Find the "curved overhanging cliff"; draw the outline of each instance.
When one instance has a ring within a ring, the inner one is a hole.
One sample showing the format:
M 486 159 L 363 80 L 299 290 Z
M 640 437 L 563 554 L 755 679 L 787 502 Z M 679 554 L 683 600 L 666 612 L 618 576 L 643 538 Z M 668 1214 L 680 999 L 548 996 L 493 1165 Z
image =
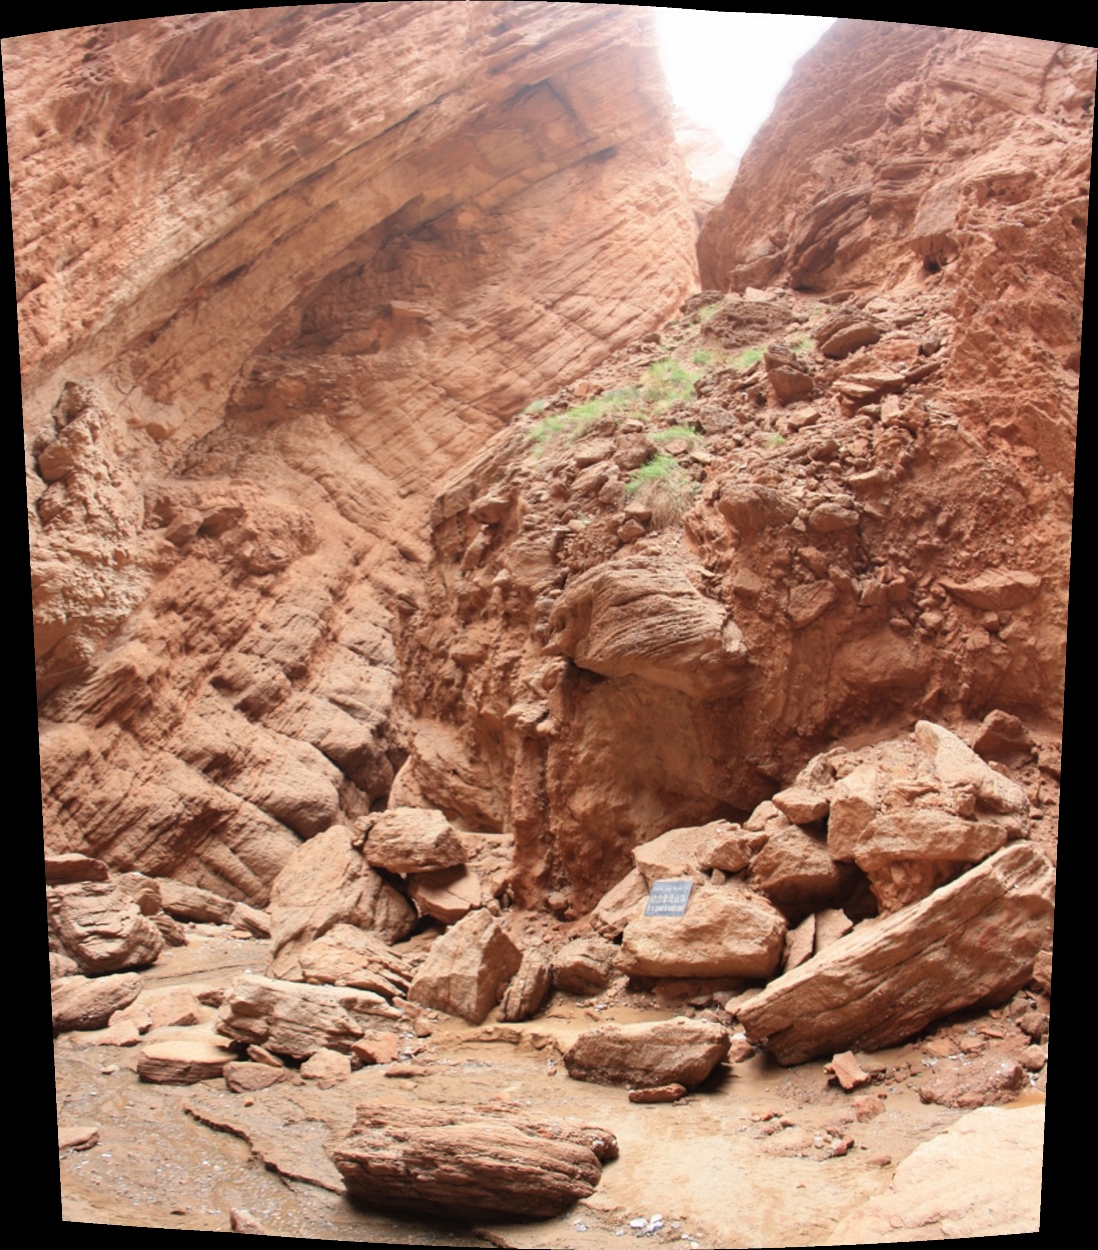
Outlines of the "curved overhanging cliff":
M 403 751 L 390 722 L 399 678 L 391 637 L 391 605 L 414 598 L 424 556 L 422 520 L 438 482 L 535 394 L 579 373 L 671 313 L 695 280 L 691 214 L 648 16 L 630 7 L 509 3 L 280 7 L 56 31 L 3 44 L 19 304 L 46 847 L 99 853 L 117 867 L 184 877 L 261 900 L 297 840 L 383 803 Z

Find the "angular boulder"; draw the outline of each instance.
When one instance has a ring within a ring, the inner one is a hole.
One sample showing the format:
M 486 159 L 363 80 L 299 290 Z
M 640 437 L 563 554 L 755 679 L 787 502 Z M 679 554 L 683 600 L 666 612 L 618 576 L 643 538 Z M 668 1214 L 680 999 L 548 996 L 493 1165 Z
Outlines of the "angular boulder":
M 439 810 L 397 807 L 367 817 L 366 840 L 362 855 L 371 866 L 401 874 L 427 872 L 454 868 L 465 863 L 466 852 L 456 832 Z
M 296 980 L 303 976 L 298 955 L 300 949 L 341 923 L 376 932 L 388 944 L 407 936 L 415 925 L 416 915 L 408 900 L 370 867 L 354 844 L 354 833 L 344 826 L 334 826 L 301 845 L 288 859 L 272 886 L 270 908 L 272 935 L 271 972 L 274 978 Z
M 703 886 L 693 891 L 685 915 L 678 917 L 633 915 L 625 929 L 618 961 L 619 970 L 637 977 L 740 977 L 763 978 L 775 973 L 782 957 L 787 924 L 783 916 L 768 900 L 734 882 L 719 886 Z
M 177 920 L 201 923 L 228 924 L 232 922 L 236 902 L 203 888 L 173 879 L 164 878 L 158 881 L 162 910 Z
M 344 924 L 335 926 L 320 938 L 300 949 L 298 957 L 305 983 L 342 986 L 371 991 L 388 999 L 405 994 L 412 978 L 412 969 L 405 960 L 373 933 Z
M 594 1192 L 601 1178 L 602 1160 L 616 1158 L 617 1144 L 612 1134 L 592 1126 L 533 1121 L 517 1116 L 451 1107 L 420 1107 L 373 1104 L 360 1106 L 350 1135 L 329 1151 L 351 1198 L 369 1207 L 471 1221 L 553 1217 Z
M 568 1075 L 574 1079 L 607 1085 L 627 1085 L 639 1088 L 649 1088 L 677 1083 L 690 1088 L 703 1082 L 728 1053 L 731 1042 L 729 1033 L 718 1024 L 699 1020 L 678 1018 L 652 1023 L 602 1025 L 582 1033 L 563 1056 Z
M 94 1030 L 106 1026 L 114 1013 L 130 1005 L 141 992 L 142 985 L 140 977 L 133 972 L 93 978 L 81 976 L 65 976 L 51 982 L 53 1027 L 55 1034 L 71 1030 Z
M 588 918 L 593 929 L 602 936 L 611 940 L 621 935 L 630 918 L 641 902 L 646 899 L 649 887 L 639 870 L 635 868 L 602 897 Z
M 164 940 L 155 924 L 144 916 L 126 891 L 110 881 L 85 881 L 47 888 L 47 908 L 49 924 L 84 973 L 99 974 L 147 966 L 155 962 L 164 948 Z
M 150 1044 L 142 1052 L 138 1060 L 137 1071 L 140 1078 L 147 1082 L 167 1084 L 194 1084 L 207 1079 L 222 1076 L 226 1066 L 236 1058 L 233 1052 L 210 1041 L 198 1040 L 170 1040 Z
M 395 1026 L 392 1022 L 402 1020 L 402 1013 L 377 994 L 348 988 L 306 985 L 247 974 L 237 979 L 227 992 L 218 1014 L 216 1031 L 233 1041 L 261 1047 L 274 1054 L 304 1060 L 323 1048 L 350 1054 L 351 1046 L 368 1030 Z
M 941 1016 L 981 1002 L 1002 1001 L 1030 979 L 1037 953 L 1048 944 L 1052 934 L 1054 873 L 1048 859 L 1027 841 L 1011 844 L 926 898 L 891 915 L 867 921 L 799 967 L 779 977 L 737 1010 L 749 1040 L 764 1043 L 782 1065 L 797 1064 L 822 1054 L 845 1050 L 875 1050 L 902 1042 Z
M 526 1020 L 537 1014 L 551 991 L 553 974 L 549 961 L 537 950 L 528 949 L 523 954 L 519 968 L 506 989 L 500 1003 L 498 1017 L 501 1021 L 510 1022 Z
M 508 936 L 487 911 L 479 910 L 469 914 L 436 940 L 426 960 L 415 976 L 408 991 L 408 1000 L 463 1018 L 471 1023 L 479 1024 L 499 1001 L 508 983 L 518 970 L 521 962 L 521 953 Z
M 47 885 L 69 884 L 86 881 L 107 881 L 109 877 L 108 867 L 102 860 L 76 853 L 45 855 L 45 876 Z
M 597 936 L 577 938 L 567 943 L 552 956 L 551 963 L 553 984 L 555 988 L 569 994 L 580 995 L 596 994 L 607 987 L 615 971 L 614 965 L 619 949 L 611 942 Z

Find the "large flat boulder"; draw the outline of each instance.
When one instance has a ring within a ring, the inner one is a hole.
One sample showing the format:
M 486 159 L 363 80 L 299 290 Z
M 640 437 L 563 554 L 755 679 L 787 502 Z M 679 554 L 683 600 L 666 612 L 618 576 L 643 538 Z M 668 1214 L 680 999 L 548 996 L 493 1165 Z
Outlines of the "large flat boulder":
M 739 1010 L 739 1017 L 751 1042 L 763 1042 L 782 1064 L 793 1064 L 841 1050 L 875 1050 L 902 1042 L 939 1017 L 975 1004 L 1006 998 L 1030 979 L 1036 955 L 1052 939 L 1054 870 L 1045 856 L 1027 841 L 1009 845 L 926 898 L 891 915 L 866 922 L 795 969 L 773 981 Z
M 479 1025 L 500 1000 L 508 983 L 518 970 L 521 962 L 521 953 L 508 936 L 487 911 L 479 910 L 470 913 L 435 941 L 426 960 L 415 976 L 408 991 L 409 1000 L 465 1019 Z
M 703 886 L 694 889 L 683 917 L 645 916 L 639 903 L 625 928 L 618 963 L 619 970 L 637 977 L 768 977 L 776 971 L 782 957 L 787 923 L 781 913 L 765 898 L 732 881 L 722 886 Z
M 311 984 L 325 984 L 350 987 L 374 992 L 388 999 L 405 994 L 412 978 L 412 970 L 406 961 L 375 934 L 341 923 L 300 950 L 298 956 L 304 981 Z
M 370 1207 L 473 1221 L 500 1219 L 551 1218 L 594 1192 L 601 1178 L 602 1160 L 617 1157 L 614 1135 L 593 1126 L 534 1120 L 512 1115 L 453 1107 L 420 1107 L 372 1104 L 359 1106 L 351 1134 L 329 1151 L 352 1198 Z
M 47 887 L 47 909 L 49 925 L 59 938 L 67 951 L 85 973 L 100 974 L 147 966 L 155 962 L 164 948 L 164 940 L 155 924 L 142 914 L 139 907 L 125 890 L 111 881 L 82 881 L 77 883 Z
M 275 1054 L 301 1060 L 308 1058 L 323 1048 L 349 1053 L 353 1044 L 368 1030 L 394 1028 L 403 1014 L 377 994 L 367 991 L 276 980 L 254 975 L 246 975 L 237 979 L 227 992 L 218 1014 L 216 1031 L 233 1041 L 259 1046 Z
M 677 1083 L 690 1088 L 704 1081 L 727 1054 L 730 1047 L 730 1036 L 720 1025 L 704 1021 L 679 1018 L 651 1023 L 603 1025 L 583 1032 L 563 1056 L 568 1075 L 574 1079 L 609 1085 L 627 1085 L 639 1088 L 649 1088 Z
M 288 860 L 272 885 L 270 907 L 272 935 L 271 974 L 278 979 L 298 980 L 303 978 L 299 955 L 301 949 L 340 923 L 375 932 L 390 944 L 410 934 L 417 916 L 405 897 L 370 867 L 355 844 L 355 835 L 345 826 L 334 826 L 301 845 Z

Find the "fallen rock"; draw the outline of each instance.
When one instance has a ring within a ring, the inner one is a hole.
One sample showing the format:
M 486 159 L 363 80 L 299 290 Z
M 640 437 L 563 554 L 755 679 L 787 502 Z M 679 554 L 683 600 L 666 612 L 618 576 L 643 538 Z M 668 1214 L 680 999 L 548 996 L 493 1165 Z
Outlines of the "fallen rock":
M 400 1051 L 400 1040 L 395 1033 L 367 1030 L 360 1039 L 352 1044 L 351 1054 L 366 1066 L 392 1063 L 398 1058 Z
M 812 956 L 815 948 L 816 926 L 816 915 L 809 915 L 797 926 L 787 931 L 783 961 L 783 969 L 787 971 L 800 965 Z
M 679 1100 L 688 1092 L 684 1085 L 676 1083 L 641 1089 L 633 1089 L 628 1092 L 628 1100 L 633 1103 L 644 1104 L 653 1104 L 674 1102 Z
M 403 1014 L 377 994 L 348 988 L 304 985 L 252 975 L 237 978 L 227 993 L 218 1014 L 216 1031 L 234 1041 L 258 1045 L 276 1054 L 304 1060 L 324 1047 L 346 1053 L 368 1028 L 385 1027 L 384 1021 L 399 1021 Z
M 348 1055 L 326 1048 L 320 1048 L 302 1064 L 299 1070 L 302 1077 L 317 1081 L 322 1089 L 350 1077 L 352 1069 Z
M 71 1149 L 83 1151 L 92 1148 L 99 1142 L 99 1127 L 85 1125 L 83 1126 L 58 1126 L 58 1152 Z
M 889 916 L 863 922 L 850 934 L 800 967 L 782 975 L 736 1011 L 749 1039 L 764 1042 L 781 1064 L 796 1064 L 826 1052 L 854 1048 L 872 1051 L 903 1041 L 939 1017 L 979 1002 L 1005 999 L 1030 979 L 1036 954 L 1048 944 L 1052 930 L 1054 873 L 1046 857 L 1028 842 L 1009 845 L 923 900 Z
M 703 871 L 719 870 L 729 874 L 739 873 L 750 864 L 751 852 L 751 841 L 740 826 L 726 821 L 717 821 L 704 826 L 709 835 L 697 851 L 697 863 Z
M 170 878 L 163 878 L 158 881 L 162 909 L 169 915 L 178 920 L 199 923 L 228 924 L 232 922 L 236 902 L 203 888 Z
M 140 977 L 133 973 L 91 978 L 80 976 L 66 976 L 53 981 L 51 987 L 53 1025 L 55 1034 L 70 1030 L 94 1030 L 106 1026 L 114 1012 L 130 1005 L 141 994 L 142 983 Z
M 49 924 L 83 972 L 98 974 L 148 966 L 156 961 L 164 947 L 164 941 L 155 925 L 143 915 L 137 905 L 124 890 L 112 882 L 85 881 L 78 883 L 47 888 L 47 909 Z
M 499 1001 L 507 984 L 519 969 L 522 954 L 504 931 L 485 910 L 470 913 L 435 941 L 426 960 L 412 981 L 407 996 L 409 1000 L 461 1017 L 474 1024 L 479 1024 Z
M 774 794 L 771 801 L 794 825 L 805 825 L 820 820 L 828 814 L 830 804 L 827 796 L 805 787 L 793 786 Z
M 402 874 L 428 872 L 457 867 L 465 862 L 466 852 L 456 832 L 440 811 L 407 807 L 396 807 L 368 817 L 365 825 L 366 841 L 362 855 L 371 866 Z
M 230 1221 L 231 1231 L 244 1234 L 261 1235 L 269 1235 L 266 1227 L 245 1208 L 230 1208 Z
M 153 1083 L 180 1084 L 193 1084 L 210 1078 L 222 1076 L 226 1065 L 235 1059 L 233 1052 L 212 1042 L 199 1040 L 176 1041 L 155 1042 L 145 1048 L 138 1059 L 137 1072 L 142 1080 Z
M 270 971 L 278 979 L 300 979 L 302 975 L 298 951 L 340 923 L 375 932 L 389 945 L 410 934 L 416 920 L 415 911 L 405 898 L 368 865 L 353 843 L 354 833 L 344 826 L 335 826 L 305 842 L 291 855 L 272 885 L 270 905 L 272 936 Z
M 567 993 L 582 996 L 596 994 L 607 987 L 615 972 L 615 960 L 618 954 L 618 947 L 603 937 L 593 936 L 574 939 L 563 946 L 552 957 L 550 963 L 554 988 Z
M 945 578 L 940 578 L 941 584 L 950 594 L 975 608 L 997 611 L 1012 610 L 1022 607 L 1036 597 L 1041 588 L 1042 580 L 1040 576 L 1026 571 L 1016 570 L 990 570 L 965 582 L 960 582 Z
M 283 1067 L 275 1067 L 265 1063 L 236 1061 L 225 1063 L 223 1074 L 226 1084 L 230 1091 L 237 1093 L 252 1093 L 290 1079 L 290 1071 Z
M 620 936 L 638 904 L 647 898 L 649 887 L 640 871 L 634 868 L 630 873 L 603 895 L 588 918 L 593 929 L 602 936 L 611 940 Z
M 680 917 L 634 915 L 625 928 L 617 965 L 620 970 L 633 976 L 656 977 L 768 977 L 777 969 L 783 953 L 787 921 L 768 900 L 734 882 L 719 886 L 695 887 L 684 915 Z
M 64 977 L 79 976 L 81 971 L 75 961 L 68 956 L 57 952 L 51 951 L 49 955 L 50 982 Z
M 484 905 L 484 887 L 478 873 L 462 864 L 457 867 L 413 875 L 408 880 L 408 894 L 421 914 L 428 915 L 446 925 L 452 925 L 473 909 Z
M 864 1071 L 851 1051 L 845 1051 L 834 1055 L 829 1066 L 834 1077 L 845 1091 L 849 1091 L 867 1084 L 871 1081 L 870 1075 Z
M 789 825 L 771 832 L 766 845 L 752 861 L 749 879 L 752 885 L 786 913 L 791 920 L 797 920 L 806 913 L 837 904 L 849 882 L 849 871 L 833 860 L 824 841 L 807 833 L 797 825 Z
M 990 1108 L 974 1111 L 916 1149 L 900 1163 L 889 1187 L 839 1222 L 826 1241 L 830 1246 L 1001 1236 L 1039 1232 L 1041 1225 L 1041 1188 L 1045 1117 L 1043 1105 L 1009 1110 Z
M 702 878 L 699 862 L 699 853 L 711 843 L 713 831 L 710 825 L 673 829 L 634 848 L 632 853 L 634 862 L 649 889 L 658 880 L 691 877 L 700 882 Z
M 551 991 L 553 974 L 548 960 L 539 951 L 528 949 L 522 954 L 522 962 L 504 993 L 499 1006 L 498 1018 L 505 1022 L 514 1022 L 529 1019 L 537 1014 Z
M 626 1085 L 641 1088 L 678 1084 L 691 1088 L 703 1082 L 728 1053 L 730 1045 L 729 1033 L 718 1024 L 697 1020 L 677 1018 L 667 1021 L 624 1025 L 606 1024 L 582 1033 L 564 1055 L 564 1062 L 570 1078 L 606 1085 Z
M 102 860 L 76 853 L 45 855 L 45 876 L 47 885 L 58 885 L 89 881 L 105 882 L 110 878 L 107 866 Z
M 410 965 L 377 935 L 347 924 L 337 924 L 321 937 L 299 949 L 298 956 L 303 981 L 312 984 L 328 984 L 372 991 L 389 999 L 405 995 L 413 975 Z
M 1034 746 L 1032 736 L 1019 718 L 1000 710 L 993 710 L 984 719 L 973 741 L 973 748 L 982 759 L 1010 760 L 1020 756 L 1029 756 Z
M 370 1207 L 473 1221 L 524 1218 L 551 1218 L 594 1192 L 601 1178 L 601 1160 L 617 1156 L 614 1135 L 586 1126 L 564 1126 L 550 1122 L 534 1122 L 513 1115 L 452 1108 L 372 1105 L 359 1106 L 352 1132 L 330 1152 L 351 1197 Z

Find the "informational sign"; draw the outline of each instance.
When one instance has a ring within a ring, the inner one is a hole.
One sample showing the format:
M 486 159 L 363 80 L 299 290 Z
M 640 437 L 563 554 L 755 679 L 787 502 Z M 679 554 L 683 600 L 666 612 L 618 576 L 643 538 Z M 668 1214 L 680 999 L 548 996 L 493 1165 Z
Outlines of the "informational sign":
M 654 882 L 651 888 L 645 910 L 645 916 L 654 916 L 677 917 L 685 914 L 693 886 L 693 881 L 689 879 L 680 880 L 662 880 Z

